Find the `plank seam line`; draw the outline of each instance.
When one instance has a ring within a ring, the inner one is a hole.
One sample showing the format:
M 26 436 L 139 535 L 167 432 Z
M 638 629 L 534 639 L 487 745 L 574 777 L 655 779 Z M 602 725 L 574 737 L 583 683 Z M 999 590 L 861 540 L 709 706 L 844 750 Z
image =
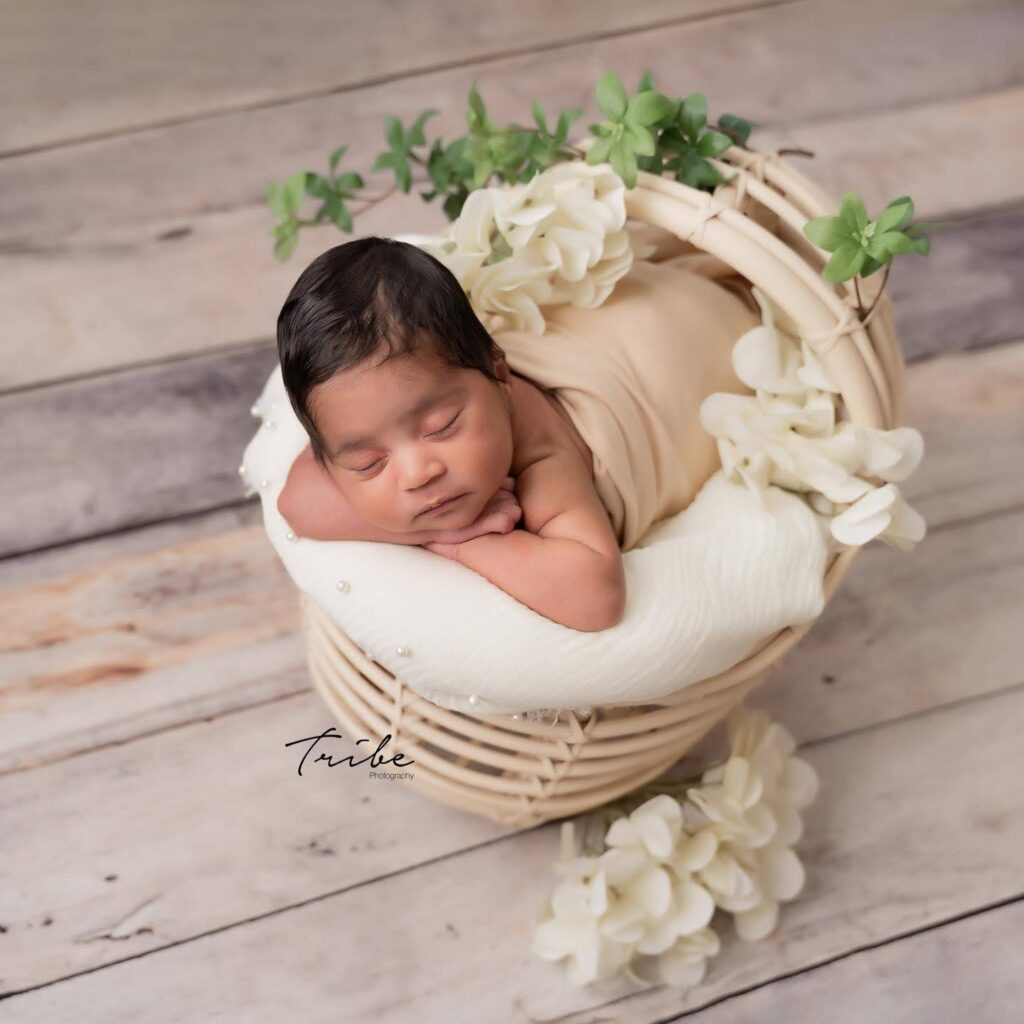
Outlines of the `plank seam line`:
M 668 1018 L 662 1018 L 650 1024 L 672 1024 L 700 1012 L 762 988 L 812 972 L 866 952 L 952 926 L 963 921 L 998 911 L 1024 901 L 1024 893 L 1019 893 L 951 916 L 871 943 L 867 943 L 805 967 L 781 974 L 773 978 L 735 991 Z M 546 1024 L 558 1024 L 552 1020 Z
M 140 125 L 76 136 L 62 140 L 0 151 L 0 160 L 19 157 L 111 139 L 123 138 L 153 130 L 200 122 L 240 113 L 258 111 L 350 92 L 460 68 L 469 69 L 498 61 L 544 53 L 550 53 L 604 40 L 637 35 L 672 27 L 726 19 L 736 15 L 745 15 L 779 7 L 801 5 L 807 0 L 752 0 L 725 10 L 712 10 L 625 27 L 621 29 L 590 33 L 570 38 L 479 54 L 468 60 L 443 61 L 424 65 L 408 71 L 364 78 L 354 83 L 310 90 L 283 97 L 226 107 L 190 116 L 173 117 Z

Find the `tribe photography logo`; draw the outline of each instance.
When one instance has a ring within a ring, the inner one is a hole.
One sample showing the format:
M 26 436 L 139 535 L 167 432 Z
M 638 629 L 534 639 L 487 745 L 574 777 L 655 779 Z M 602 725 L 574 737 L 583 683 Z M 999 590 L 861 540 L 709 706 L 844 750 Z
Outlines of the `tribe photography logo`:
M 346 764 L 350 767 L 356 767 L 369 762 L 371 769 L 368 774 L 370 779 L 413 779 L 413 772 L 377 771 L 381 766 L 389 764 L 396 768 L 406 767 L 415 763 L 412 759 L 406 760 L 404 754 L 397 752 L 389 758 L 381 753 L 391 739 L 391 734 L 387 733 L 379 742 L 376 749 L 367 756 L 357 760 L 351 754 L 344 757 L 333 758 L 326 750 L 320 749 L 310 764 L 326 761 L 331 768 Z M 302 769 L 310 755 L 325 741 L 344 739 L 331 725 L 320 734 L 287 742 L 284 747 L 305 743 L 306 748 L 298 765 L 298 775 L 302 776 Z M 356 745 L 370 742 L 369 738 L 356 739 Z

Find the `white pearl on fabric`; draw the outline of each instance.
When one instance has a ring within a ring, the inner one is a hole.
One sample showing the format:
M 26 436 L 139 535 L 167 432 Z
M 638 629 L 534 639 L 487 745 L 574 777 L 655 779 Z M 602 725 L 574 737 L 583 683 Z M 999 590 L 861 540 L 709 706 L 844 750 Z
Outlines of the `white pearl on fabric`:
M 400 656 L 410 656 L 411 654 L 410 648 L 405 645 L 399 645 L 396 649 L 396 653 Z
M 245 465 L 243 464 L 238 467 L 238 471 L 239 475 L 244 477 L 247 471 Z
M 260 483 L 260 489 L 267 489 L 270 485 L 269 480 L 263 479 Z
M 470 704 L 475 705 L 479 703 L 480 698 L 474 694 L 470 694 L 467 699 Z
M 511 715 L 513 721 L 519 721 L 522 719 L 522 715 L 518 713 L 515 713 Z
M 250 412 L 253 417 L 260 418 L 262 414 L 258 403 L 254 403 L 250 408 Z
M 266 420 L 264 423 L 264 427 L 268 429 L 274 429 L 276 426 L 276 421 L 272 420 Z
M 338 580 L 336 584 L 336 589 L 342 592 L 348 592 L 350 589 L 350 583 L 346 580 Z
M 297 541 L 297 536 L 294 532 L 289 530 L 286 535 L 287 539 L 290 541 Z

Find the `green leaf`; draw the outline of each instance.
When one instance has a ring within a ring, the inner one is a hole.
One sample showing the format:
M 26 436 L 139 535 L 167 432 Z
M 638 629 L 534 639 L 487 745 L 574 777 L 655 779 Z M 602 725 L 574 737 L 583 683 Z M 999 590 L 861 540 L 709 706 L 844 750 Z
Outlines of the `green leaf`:
M 282 261 L 287 259 L 293 252 L 298 240 L 298 235 L 296 230 L 290 234 L 278 239 L 274 246 L 274 257 Z
M 371 168 L 371 173 L 388 168 L 395 168 L 398 159 L 397 155 L 391 152 L 387 152 L 379 154 Z
M 888 264 L 892 258 L 892 254 L 885 244 L 878 238 L 872 238 L 868 242 L 865 248 L 868 256 L 870 260 L 876 261 L 881 264 Z M 862 274 L 864 272 L 862 267 Z
M 679 116 L 679 123 L 684 132 L 692 141 L 696 141 L 706 126 L 707 109 L 705 96 L 701 93 L 695 92 L 686 97 L 681 106 Z
M 824 268 L 824 277 L 832 283 L 839 283 L 849 279 L 856 275 L 864 263 L 867 255 L 862 247 L 851 241 L 844 241 L 837 249 Z
M 343 145 L 334 150 L 330 155 L 330 169 L 332 173 L 336 170 L 338 163 L 340 159 L 348 149 L 348 145 Z
M 311 172 L 307 172 L 306 190 L 309 195 L 320 198 L 326 198 L 334 194 L 334 189 L 331 182 L 322 176 Z
M 532 105 L 532 109 L 534 120 L 538 128 L 546 136 L 548 132 L 545 115 L 539 101 L 535 100 Z
M 874 259 L 868 254 L 859 272 L 862 278 L 866 278 L 882 267 L 885 264 Z
M 626 93 L 619 77 L 613 72 L 607 72 L 599 81 L 596 90 L 596 103 L 609 120 L 618 121 L 622 120 L 626 112 L 628 104 Z
M 628 145 L 620 141 L 613 145 L 610 155 L 610 162 L 614 171 L 621 177 L 627 188 L 633 188 L 636 183 L 637 165 L 635 155 Z
M 333 221 L 340 229 L 348 233 L 353 232 L 353 221 L 350 213 L 343 201 L 338 200 L 331 205 L 330 214 Z
M 489 159 L 483 159 L 476 165 L 473 176 L 473 184 L 474 188 L 479 188 L 484 186 L 494 169 L 493 161 Z
M 469 93 L 469 100 L 470 110 L 482 128 L 486 122 L 486 109 L 483 101 L 474 83 L 471 87 Z M 472 128 L 472 121 L 470 125 Z
M 338 177 L 336 183 L 336 187 L 343 189 L 354 189 L 364 187 L 364 180 L 357 172 L 347 171 Z
M 277 219 L 282 219 L 288 216 L 288 210 L 286 205 L 281 187 L 276 183 L 271 182 L 267 186 L 265 192 L 265 197 L 271 211 Z
M 884 232 L 901 229 L 913 217 L 914 207 L 910 196 L 903 196 L 890 203 L 879 215 L 877 219 L 877 231 Z
M 847 224 L 840 217 L 820 216 L 806 222 L 803 228 L 804 235 L 815 245 L 833 253 L 844 241 L 852 241 L 851 234 Z
M 930 250 L 930 243 L 928 239 L 923 237 L 914 240 L 915 244 L 915 249 L 920 255 L 927 256 Z
M 654 137 L 648 129 L 640 125 L 627 125 L 622 138 L 627 142 L 634 153 L 646 156 L 653 156 L 657 150 Z
M 389 114 L 384 119 L 384 130 L 385 138 L 392 150 L 399 152 L 403 149 L 403 136 L 401 124 L 398 118 Z
M 451 193 L 445 200 L 443 206 L 443 210 L 449 221 L 453 221 L 457 219 L 464 204 L 466 196 L 461 193 Z
M 423 130 L 424 123 L 431 117 L 439 113 L 438 109 L 430 108 L 422 113 L 411 126 L 405 140 L 405 148 L 408 149 L 415 145 L 425 145 L 425 138 Z
M 654 88 L 653 77 L 651 71 L 645 71 L 640 80 L 637 89 L 638 93 L 655 89 Z
M 625 117 L 626 123 L 636 126 L 650 126 L 671 115 L 674 108 L 672 100 L 658 92 L 651 90 L 641 92 L 630 100 Z
M 591 165 L 597 164 L 606 161 L 609 153 L 613 144 L 613 140 L 609 137 L 599 138 L 587 151 L 586 162 Z
M 731 139 L 725 134 L 711 130 L 703 133 L 698 141 L 697 150 L 700 155 L 706 157 L 715 157 L 724 152 L 733 144 Z
M 283 201 L 288 212 L 293 214 L 298 211 L 305 193 L 306 171 L 296 171 L 285 182 L 283 188 Z
M 566 140 L 570 125 L 581 117 L 584 113 L 583 108 L 569 108 L 563 111 L 560 116 L 554 138 L 556 145 L 561 146 Z
M 868 219 L 863 201 L 856 193 L 849 192 L 843 195 L 840 206 L 839 217 L 855 232 L 861 231 L 868 225 Z
M 914 240 L 901 231 L 887 231 L 875 237 L 874 241 L 883 246 L 889 252 L 894 254 L 914 252 L 915 248 Z
M 756 125 L 748 120 L 731 114 L 724 114 L 718 120 L 718 126 L 722 129 L 731 133 L 739 138 L 741 145 L 745 146 L 749 138 L 751 132 Z

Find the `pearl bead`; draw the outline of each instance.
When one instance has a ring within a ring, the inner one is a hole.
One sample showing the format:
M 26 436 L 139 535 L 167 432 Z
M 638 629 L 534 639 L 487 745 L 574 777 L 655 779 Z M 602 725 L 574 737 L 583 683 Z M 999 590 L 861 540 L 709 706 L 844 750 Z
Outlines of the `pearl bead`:
M 289 530 L 286 535 L 287 539 L 294 542 L 298 539 L 296 535 L 293 531 Z
M 276 426 L 276 421 L 272 420 L 266 420 L 264 423 L 265 428 L 270 429 L 274 429 Z
M 250 409 L 250 412 L 252 416 L 257 418 L 261 417 L 261 412 L 260 408 L 258 404 L 253 404 Z
M 270 485 L 269 480 L 263 479 L 260 483 L 260 489 L 267 489 Z
M 246 474 L 246 468 L 244 464 L 243 464 L 238 467 L 238 471 L 239 475 L 244 477 Z
M 336 589 L 342 592 L 348 592 L 350 589 L 350 583 L 346 580 L 338 580 L 336 584 Z
M 396 653 L 400 656 L 410 656 L 411 652 L 409 648 L 405 645 L 399 645 L 396 649 Z
M 468 702 L 472 705 L 478 705 L 480 698 L 474 694 L 470 694 L 468 697 Z
M 518 713 L 515 713 L 511 716 L 514 721 L 519 721 L 522 719 L 522 715 Z

